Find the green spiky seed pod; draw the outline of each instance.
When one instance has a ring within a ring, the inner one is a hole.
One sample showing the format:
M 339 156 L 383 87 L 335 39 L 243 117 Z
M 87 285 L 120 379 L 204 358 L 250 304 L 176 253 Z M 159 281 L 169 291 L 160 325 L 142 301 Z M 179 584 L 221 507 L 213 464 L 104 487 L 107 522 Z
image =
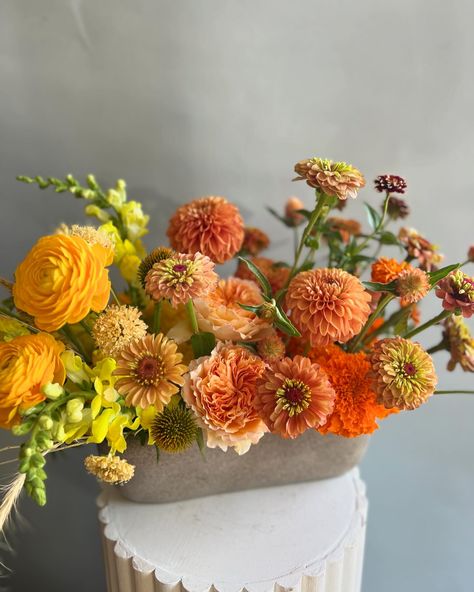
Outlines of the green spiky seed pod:
M 140 265 L 138 269 L 138 278 L 143 288 L 145 289 L 145 282 L 148 272 L 152 269 L 154 264 L 165 259 L 167 259 L 174 255 L 174 251 L 167 247 L 157 247 L 150 252 L 143 260 Z
M 156 445 L 160 449 L 169 453 L 180 453 L 192 446 L 196 439 L 197 433 L 197 425 L 194 417 L 191 411 L 182 405 L 171 408 L 167 407 L 155 416 L 151 429 L 151 433 Z

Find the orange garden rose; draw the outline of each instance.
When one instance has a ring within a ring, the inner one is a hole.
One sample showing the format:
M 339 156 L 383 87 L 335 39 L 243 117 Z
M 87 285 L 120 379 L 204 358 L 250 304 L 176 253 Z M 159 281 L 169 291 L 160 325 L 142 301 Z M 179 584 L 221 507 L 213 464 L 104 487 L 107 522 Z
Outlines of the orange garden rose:
M 216 289 L 205 298 L 197 298 L 194 302 L 199 326 L 202 331 L 213 333 L 219 340 L 258 340 L 270 334 L 272 330 L 268 321 L 258 317 L 255 313 L 243 309 L 239 304 L 255 306 L 264 303 L 260 290 L 255 282 L 232 277 L 218 282 Z
M 44 333 L 17 337 L 8 342 L 0 343 L 0 427 L 9 429 L 19 421 L 19 413 L 43 401 L 45 397 L 41 391 L 42 387 L 50 383 L 56 383 L 63 384 L 66 376 L 65 369 L 60 357 L 65 348 L 63 344 L 55 340 L 51 335 Z
M 68 323 L 76 323 L 85 318 L 90 311 L 99 312 L 105 308 L 108 302 L 110 293 L 110 283 L 106 267 L 113 263 L 113 251 L 97 243 L 90 245 L 82 237 L 57 234 L 44 237 L 39 240 L 16 270 L 13 291 L 15 306 L 33 317 L 38 328 L 45 331 L 56 331 Z
M 267 430 L 256 410 L 254 404 L 257 386 L 257 382 L 264 372 L 265 363 L 246 348 L 220 343 L 210 356 L 203 357 L 191 362 L 190 367 L 183 390 L 183 398 L 196 414 L 201 427 L 206 431 L 207 445 L 211 448 L 218 447 L 225 451 L 231 446 L 240 454 L 246 453 L 252 444 L 256 444 Z

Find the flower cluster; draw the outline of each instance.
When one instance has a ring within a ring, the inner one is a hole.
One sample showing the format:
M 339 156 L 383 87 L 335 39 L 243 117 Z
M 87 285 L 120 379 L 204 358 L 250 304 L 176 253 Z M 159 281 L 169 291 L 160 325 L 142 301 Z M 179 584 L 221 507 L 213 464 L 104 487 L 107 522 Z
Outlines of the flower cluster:
M 105 191 L 91 175 L 83 186 L 70 174 L 65 180 L 21 177 L 20 181 L 69 193 L 85 201 L 85 213 L 100 222 L 97 226 L 61 225 L 55 234 L 40 237 L 10 279 L 0 278 L 0 288 L 8 293 L 0 309 L 0 426 L 24 438 L 19 460 L 27 492 L 40 504 L 45 504 L 45 456 L 49 451 L 90 443 L 107 445 L 107 455 L 86 457 L 85 470 L 106 483 L 121 484 L 134 477 L 134 467 L 121 457 L 133 436 L 167 454 L 179 454 L 196 445 L 244 454 L 269 433 L 292 440 L 307 432 L 351 438 L 374 432 L 383 418 L 422 405 L 435 393 L 437 379 L 431 352 L 449 350 L 448 370 L 474 371 L 474 341 L 464 320 L 474 314 L 474 280 L 456 264 L 439 269 L 442 258 L 436 247 L 416 230 L 405 227 L 395 230 L 389 225 L 409 215 L 408 203 L 393 194 L 404 194 L 408 184 L 398 175 L 382 175 L 374 179 L 380 206 L 366 205 L 371 227 L 365 230 L 359 221 L 336 215 L 348 197 L 355 198 L 366 183 L 361 172 L 349 164 L 311 157 L 295 164 L 296 177 L 315 189 L 315 202 L 308 210 L 300 197 L 290 196 L 279 212 L 269 209 L 295 237 L 293 256 L 282 262 L 260 254 L 270 246 L 270 238 L 258 227 L 246 226 L 237 206 L 221 196 L 200 197 L 178 208 L 170 219 L 167 233 L 169 245 L 156 244 L 148 254 L 143 243 L 149 219 L 139 202 L 128 200 L 124 181 Z M 441 342 L 426 350 L 412 337 L 442 322 Z M 439 314 L 421 324 L 419 303 L 433 292 Z M 405 254 L 399 259 L 378 255 L 384 245 L 397 245 Z M 220 277 L 217 265 L 234 260 L 233 276 Z M 118 269 L 121 286 L 113 290 L 108 271 L 112 265 Z M 474 261 L 473 246 L 469 247 L 467 263 Z

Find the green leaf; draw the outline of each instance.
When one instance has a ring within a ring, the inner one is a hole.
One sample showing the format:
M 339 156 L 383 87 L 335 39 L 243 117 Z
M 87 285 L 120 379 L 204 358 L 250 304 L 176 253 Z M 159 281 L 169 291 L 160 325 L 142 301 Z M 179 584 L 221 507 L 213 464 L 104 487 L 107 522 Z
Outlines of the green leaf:
M 396 287 L 396 282 L 394 281 L 385 284 L 376 282 L 370 282 L 366 281 L 362 283 L 372 291 L 381 292 L 386 292 L 395 293 Z
M 408 320 L 410 316 L 411 311 L 411 307 L 407 305 L 400 314 L 400 317 L 394 326 L 394 334 L 397 336 L 403 335 L 407 332 L 408 328 Z
M 258 306 L 252 305 L 247 305 L 239 303 L 237 304 L 243 309 L 247 311 L 251 312 L 255 314 L 258 314 L 261 308 L 261 305 L 256 305 Z
M 202 428 L 198 428 L 196 432 L 196 441 L 202 457 L 206 462 L 206 457 L 205 452 L 206 448 L 205 444 L 203 431 Z
M 243 257 L 239 256 L 238 259 L 246 264 L 249 269 L 255 276 L 262 289 L 265 296 L 271 298 L 272 294 L 272 290 L 269 281 L 257 266 L 249 260 Z
M 202 332 L 191 335 L 191 343 L 194 355 L 197 358 L 204 356 L 210 355 L 215 346 L 216 342 L 215 336 L 211 333 L 205 332 Z
M 379 213 L 371 206 L 367 203 L 365 201 L 364 205 L 367 211 L 368 220 L 371 227 L 374 231 L 378 227 L 381 221 L 381 217 Z
M 430 279 L 430 284 L 432 288 L 440 281 L 452 272 L 460 268 L 460 264 L 453 264 L 448 266 L 447 266 L 433 272 L 429 272 L 428 275 Z
M 386 245 L 400 245 L 400 242 L 396 235 L 389 231 L 382 231 L 378 236 L 379 241 L 383 244 Z
M 286 226 L 290 227 L 292 225 L 288 219 L 284 216 L 281 215 L 272 208 L 270 207 L 265 208 L 276 218 Z
M 275 309 L 275 313 L 276 317 L 274 321 L 274 325 L 283 332 L 288 335 L 294 337 L 300 337 L 301 335 L 299 331 L 295 328 L 282 309 L 278 305 Z

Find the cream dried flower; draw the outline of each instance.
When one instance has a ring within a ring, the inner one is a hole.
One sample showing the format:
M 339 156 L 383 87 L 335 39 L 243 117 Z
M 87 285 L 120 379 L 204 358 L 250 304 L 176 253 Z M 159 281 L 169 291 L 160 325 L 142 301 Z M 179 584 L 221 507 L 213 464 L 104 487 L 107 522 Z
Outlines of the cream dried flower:
M 90 455 L 85 458 L 84 463 L 86 470 L 100 481 L 110 484 L 120 485 L 125 483 L 133 478 L 135 467 L 125 460 L 113 455 L 101 456 Z
M 110 305 L 97 319 L 93 328 L 93 337 L 100 351 L 106 356 L 115 357 L 125 348 L 134 341 L 142 338 L 146 335 L 147 329 L 147 325 L 141 318 L 141 313 L 137 308 L 130 306 L 126 306 Z

